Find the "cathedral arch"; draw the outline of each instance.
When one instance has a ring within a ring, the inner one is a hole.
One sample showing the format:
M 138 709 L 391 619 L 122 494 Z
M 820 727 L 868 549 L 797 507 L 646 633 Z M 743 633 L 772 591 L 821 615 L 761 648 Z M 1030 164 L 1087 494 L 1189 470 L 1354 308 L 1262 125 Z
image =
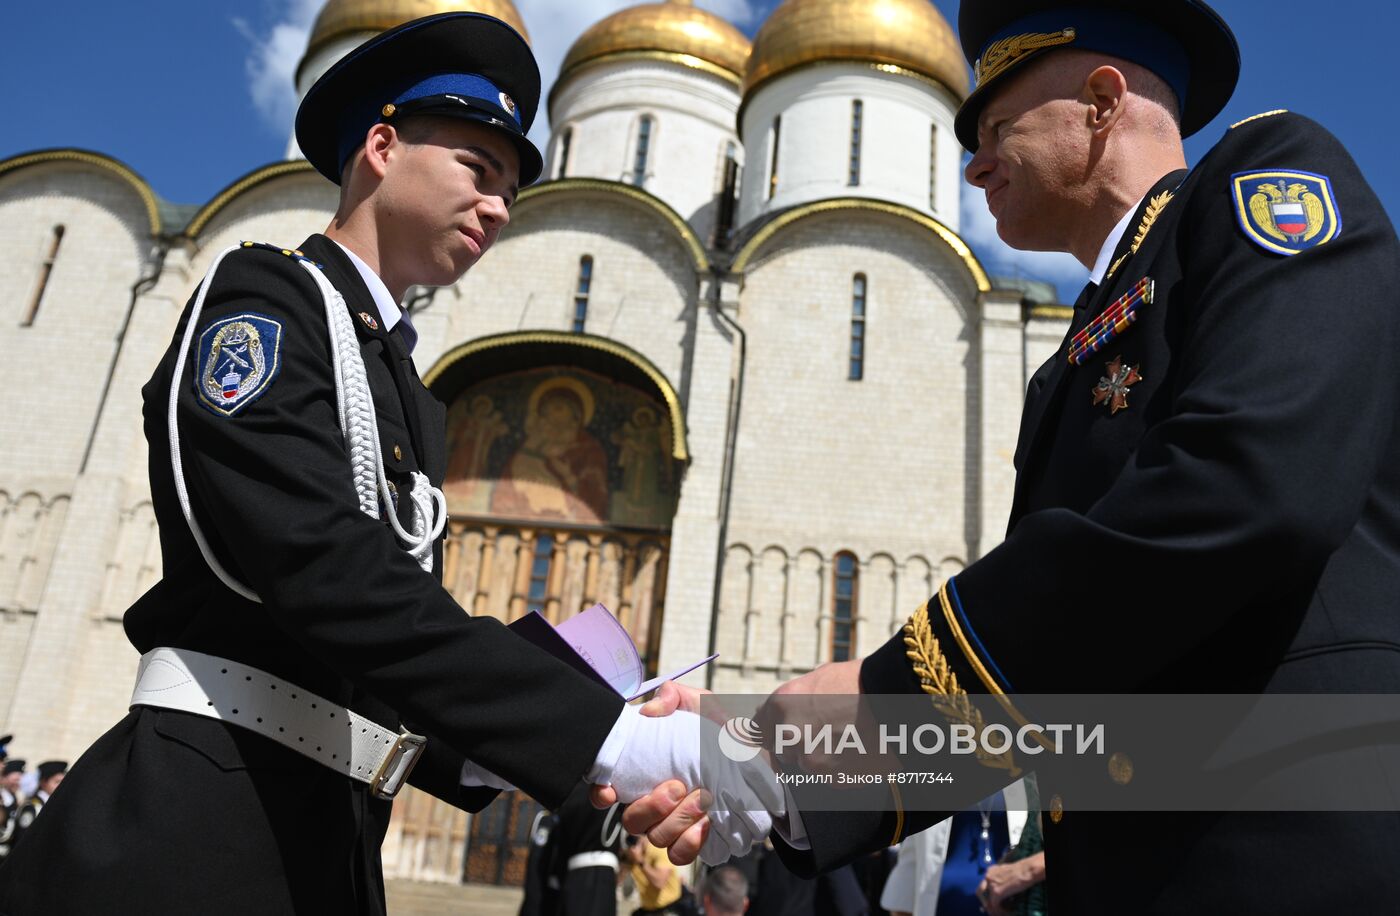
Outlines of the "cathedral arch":
M 670 431 L 669 446 L 671 458 L 681 462 L 689 462 L 685 420 L 678 395 L 669 381 L 652 362 L 636 350 L 610 339 L 594 335 L 544 331 L 531 331 L 494 335 L 471 341 L 449 350 L 423 377 L 424 384 L 442 399 L 476 381 L 525 365 L 571 365 L 597 372 L 654 394 L 665 406 Z
M 563 178 L 533 186 L 522 191 L 513 209 L 513 215 L 517 216 L 542 203 L 552 203 L 564 196 L 572 197 L 605 195 L 625 202 L 661 220 L 685 249 L 696 273 L 709 271 L 709 260 L 702 242 L 688 222 L 678 213 L 656 196 L 644 190 L 624 183 L 584 178 Z
M 79 149 L 53 149 L 24 154 L 0 161 L 0 179 L 26 168 L 53 163 L 73 163 L 82 165 L 117 178 L 134 192 L 142 205 L 151 237 L 160 235 L 163 228 L 159 202 L 153 190 L 137 173 L 120 161 L 104 155 Z
M 304 159 L 275 163 L 256 169 L 233 182 L 200 208 L 183 230 L 183 235 L 202 244 L 218 239 L 241 215 L 263 220 L 279 211 L 291 209 L 299 205 L 301 209 L 316 211 L 315 219 L 308 222 L 304 232 L 296 238 L 256 238 L 252 240 L 291 245 L 298 244 L 304 235 L 324 228 L 325 220 L 335 209 L 337 193 L 334 186 L 324 181 Z M 309 178 L 313 197 L 288 198 L 286 181 L 305 183 Z M 264 196 L 258 192 L 271 192 L 275 188 L 279 199 L 271 206 L 259 199 Z
M 992 287 L 988 275 L 971 249 L 957 234 L 937 220 L 908 207 L 887 202 L 856 198 L 841 198 L 822 201 L 795 207 L 779 215 L 759 228 L 738 250 L 733 261 L 732 270 L 737 273 L 743 273 L 771 242 L 785 230 L 797 223 L 826 214 L 845 211 L 876 213 L 894 217 L 931 234 L 937 246 L 946 250 L 961 264 L 969 281 L 978 292 L 988 292 Z
M 425 376 L 425 384 L 446 404 L 448 453 L 444 485 L 450 516 L 443 578 L 461 605 L 509 622 L 534 611 L 557 623 L 596 603 L 603 603 L 632 635 L 644 663 L 653 668 L 658 657 L 669 561 L 670 534 L 688 454 L 680 403 L 669 381 L 646 358 L 615 341 L 580 333 L 534 332 L 497 335 L 468 342 L 448 352 Z

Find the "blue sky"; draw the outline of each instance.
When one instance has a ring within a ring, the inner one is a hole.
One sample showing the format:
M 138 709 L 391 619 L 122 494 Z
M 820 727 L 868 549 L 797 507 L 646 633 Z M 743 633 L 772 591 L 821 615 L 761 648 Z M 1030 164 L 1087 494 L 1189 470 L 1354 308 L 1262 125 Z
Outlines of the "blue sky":
M 0 86 L 5 87 L 8 118 L 0 134 L 0 158 L 44 147 L 81 147 L 114 156 L 140 173 L 162 197 L 181 203 L 202 203 L 246 172 L 284 157 L 295 100 L 290 83 L 308 28 L 322 0 L 145 0 L 139 3 L 23 4 L 0 59 Z M 1400 29 L 1400 9 L 1395 4 L 1340 0 L 1325 4 L 1295 0 L 1214 0 L 1214 5 L 1236 30 L 1244 56 L 1244 75 L 1232 102 L 1211 126 L 1187 142 L 1188 159 L 1196 161 L 1233 121 L 1267 109 L 1289 108 L 1317 119 L 1339 136 L 1358 162 L 1394 220 L 1400 217 L 1400 168 L 1396 168 L 1398 83 L 1393 73 L 1393 37 Z M 1086 273 L 1066 256 L 1012 253 L 996 240 L 978 193 L 964 196 L 962 232 L 992 272 L 1036 276 L 1058 282 L 1063 297 L 1072 300 Z M 633 0 L 517 0 L 548 82 L 571 41 L 589 24 Z M 698 0 L 753 34 L 777 0 Z M 956 23 L 957 0 L 935 0 L 950 22 Z

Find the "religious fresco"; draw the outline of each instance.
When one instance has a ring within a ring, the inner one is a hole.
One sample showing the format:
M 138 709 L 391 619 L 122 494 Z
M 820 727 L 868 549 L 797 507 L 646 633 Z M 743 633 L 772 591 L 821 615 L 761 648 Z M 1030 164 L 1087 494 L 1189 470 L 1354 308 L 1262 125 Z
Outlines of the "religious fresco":
M 449 461 L 444 488 L 452 514 L 668 531 L 675 508 L 679 468 L 671 458 L 672 431 L 668 413 L 658 401 L 638 390 L 584 370 L 552 367 L 492 377 L 463 391 L 449 406 L 447 418 Z

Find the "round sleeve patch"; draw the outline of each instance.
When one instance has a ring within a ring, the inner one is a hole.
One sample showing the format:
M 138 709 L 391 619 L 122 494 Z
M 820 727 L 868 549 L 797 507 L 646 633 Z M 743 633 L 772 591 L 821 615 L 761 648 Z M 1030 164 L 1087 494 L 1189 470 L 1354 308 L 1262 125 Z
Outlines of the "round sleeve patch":
M 281 322 L 252 312 L 219 320 L 200 334 L 194 387 L 200 403 L 219 415 L 233 416 L 268 390 L 280 370 Z

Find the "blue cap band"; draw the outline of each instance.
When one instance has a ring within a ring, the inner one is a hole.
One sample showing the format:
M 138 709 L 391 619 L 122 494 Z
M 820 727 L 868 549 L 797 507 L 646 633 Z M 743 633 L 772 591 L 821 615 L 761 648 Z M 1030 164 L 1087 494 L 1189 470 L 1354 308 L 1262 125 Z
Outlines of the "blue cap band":
M 1164 80 L 1176 94 L 1179 108 L 1184 111 L 1191 72 L 1189 57 L 1180 42 L 1169 32 L 1133 13 L 1101 8 L 1066 8 L 1032 15 L 1016 21 L 993 36 L 983 48 L 983 56 L 994 43 L 1014 36 L 1032 33 L 1052 33 L 1071 27 L 1076 31 L 1073 41 L 1062 46 L 1066 48 L 1093 51 L 1118 57 L 1143 66 Z
M 445 96 L 457 96 L 470 103 L 477 103 L 494 115 L 498 112 L 513 121 L 524 135 L 519 109 L 512 103 L 507 107 L 508 96 L 493 82 L 478 74 L 443 73 L 419 79 L 399 90 L 385 93 L 388 97 L 370 99 L 356 111 L 349 112 L 343 117 L 338 147 L 341 167 L 364 141 L 365 134 L 372 125 L 386 119 L 382 113 L 387 102 L 399 106 L 422 99 Z

